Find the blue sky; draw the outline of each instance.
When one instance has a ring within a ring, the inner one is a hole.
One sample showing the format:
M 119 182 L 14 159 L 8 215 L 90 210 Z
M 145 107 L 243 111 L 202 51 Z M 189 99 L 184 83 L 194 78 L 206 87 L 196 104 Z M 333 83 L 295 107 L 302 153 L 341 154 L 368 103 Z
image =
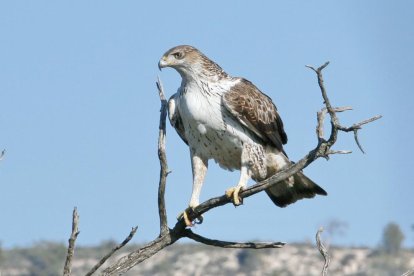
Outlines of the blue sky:
M 153 239 L 158 233 L 157 192 L 159 169 L 157 154 L 159 100 L 154 83 L 159 73 L 168 96 L 175 92 L 180 83 L 179 75 L 173 70 L 158 71 L 157 62 L 166 50 L 181 43 L 194 45 L 222 66 L 229 74 L 249 79 L 274 100 L 284 121 L 289 140 L 286 150 L 293 161 L 299 159 L 316 145 L 315 129 L 316 113 L 323 105 L 314 73 L 305 67 L 306 63 L 317 66 L 328 60 L 332 63 L 324 72 L 326 87 L 334 106 L 350 105 L 355 109 L 339 116 L 343 124 L 349 124 L 381 113 L 384 119 L 366 126 L 360 133 L 360 140 L 368 154 L 359 153 L 351 134 L 341 134 L 335 149 L 350 149 L 354 154 L 314 162 L 305 172 L 328 192 L 329 196 L 302 201 L 282 210 L 274 206 L 264 193 L 245 200 L 245 204 L 237 209 L 229 205 L 209 212 L 195 231 L 211 238 L 234 240 L 258 239 L 293 242 L 313 239 L 316 230 L 333 219 L 344 221 L 349 225 L 345 235 L 334 239 L 337 244 L 377 246 L 380 241 L 383 227 L 390 221 L 398 222 L 406 236 L 406 246 L 413 246 L 414 234 L 410 228 L 414 221 L 414 179 L 410 171 L 413 165 L 411 144 L 414 100 L 414 4 L 410 1 L 286 1 L 282 2 L 212 1 L 196 4 L 192 1 L 124 1 L 120 2 L 106 1 L 2 1 L 0 6 L 0 148 L 6 148 L 6 156 L 0 163 L 0 240 L 4 246 L 24 246 L 43 240 L 66 241 L 69 235 L 72 209 L 77 205 L 80 215 L 80 244 L 87 245 L 110 239 L 122 240 L 134 225 L 140 226 L 134 241 L 141 242 Z M 188 150 L 172 128 L 167 128 L 167 152 L 170 169 L 166 197 L 170 226 L 174 225 L 176 216 L 188 205 L 191 189 L 191 174 Z M 220 195 L 238 180 L 238 173 L 224 171 L 211 163 L 201 200 Z

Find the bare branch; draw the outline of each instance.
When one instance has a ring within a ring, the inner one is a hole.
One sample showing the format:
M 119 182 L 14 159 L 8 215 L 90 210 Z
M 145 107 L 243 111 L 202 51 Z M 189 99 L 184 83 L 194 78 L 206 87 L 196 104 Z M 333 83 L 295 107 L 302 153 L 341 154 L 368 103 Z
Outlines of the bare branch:
M 330 138 L 328 140 L 326 145 L 328 148 L 332 146 L 336 141 L 337 137 L 337 132 L 338 132 L 336 128 L 339 124 L 337 116 L 330 103 L 330 101 L 327 95 L 326 89 L 324 85 L 323 75 L 322 74 L 322 70 L 329 65 L 329 62 L 327 62 L 321 66 L 317 69 L 311 66 L 307 65 L 306 67 L 307 67 L 313 70 L 317 75 L 318 82 L 323 100 L 323 102 L 331 118 L 331 128 L 332 126 Z M 326 156 L 326 154 L 322 154 L 322 156 Z
M 96 272 L 113 254 L 124 246 L 132 239 L 136 232 L 138 228 L 139 227 L 133 227 L 130 233 L 124 241 L 116 246 L 95 265 L 85 276 L 89 276 Z
M 359 129 L 361 128 L 361 126 L 372 122 L 381 118 L 382 118 L 382 115 L 377 115 L 373 117 L 365 120 L 353 125 L 352 128 Z
M 363 154 L 365 154 L 365 152 L 362 147 L 362 146 L 359 141 L 358 136 L 358 129 L 354 129 L 354 139 L 358 147 Z
M 322 96 L 324 101 L 324 103 L 328 111 L 332 118 L 333 113 L 335 118 L 334 110 L 333 110 L 326 92 L 326 90 L 324 86 L 324 82 L 322 76 L 322 70 L 329 65 L 329 61 L 327 62 L 318 68 L 316 70 L 314 67 L 307 65 L 305 66 L 313 70 L 317 75 L 318 79 L 318 83 L 321 89 Z
M 225 248 L 243 248 L 254 249 L 277 248 L 281 248 L 286 244 L 283 242 L 249 242 L 245 243 L 241 242 L 236 242 L 222 241 L 213 239 L 209 239 L 202 236 L 194 233 L 191 229 L 185 229 L 184 234 L 184 236 L 193 240 L 207 245 L 220 247 Z
M 317 69 L 316 70 L 313 66 L 307 65 L 304 66 L 308 68 L 309 68 L 316 72 L 317 73 L 321 71 L 327 66 L 329 65 L 329 61 L 326 61 L 328 62 L 324 62 L 326 63 L 324 64 Z
M 316 241 L 319 252 L 320 252 L 324 259 L 324 264 L 322 272 L 322 276 L 326 276 L 327 274 L 328 269 L 330 261 L 330 257 L 326 248 L 322 242 L 320 236 L 323 231 L 323 229 L 324 228 L 320 227 L 316 235 Z
M 330 150 L 326 153 L 330 155 L 331 154 L 350 154 L 353 152 L 349 150 Z
M 339 112 L 344 112 L 346 111 L 353 110 L 353 108 L 349 106 L 346 106 L 342 107 L 334 107 L 333 110 L 338 113 Z
M 343 126 L 339 124 L 335 127 L 339 128 L 337 129 L 345 132 L 352 132 L 350 131 L 360 130 L 363 124 L 364 125 L 370 123 L 379 119 L 382 118 L 382 115 L 377 115 L 375 116 L 370 118 L 362 121 L 358 123 L 356 123 L 349 127 L 343 127 Z
M 340 111 L 336 111 L 335 108 L 332 108 L 324 86 L 322 71 L 330 62 L 326 62 L 325 64 L 316 69 L 314 67 L 307 65 L 306 67 L 310 68 L 317 74 L 318 82 L 322 95 L 326 109 L 329 114 L 331 118 L 331 134 L 326 146 L 327 146 L 327 150 L 336 142 L 337 136 L 339 130 L 346 132 L 353 131 L 355 141 L 361 152 L 365 153 L 358 139 L 357 131 L 361 128 L 362 125 L 369 123 L 382 118 L 382 115 L 378 115 L 366 120 L 360 122 L 355 124 L 350 127 L 343 127 L 339 122 L 339 120 L 336 115 L 336 112 L 342 112 Z M 323 108 L 317 115 L 318 119 L 317 133 L 320 144 L 323 140 L 323 118 L 326 113 Z M 322 158 L 323 157 L 327 158 L 328 154 L 322 154 Z
M 360 130 L 362 126 L 363 125 L 377 120 L 383 117 L 381 116 L 383 115 L 378 115 L 360 122 L 352 125 L 351 127 L 344 127 L 338 124 L 337 127 L 340 130 L 345 132 L 349 132 L 353 131 L 354 133 L 354 138 L 356 143 L 358 147 L 361 151 L 363 153 L 365 153 L 359 141 L 358 136 L 358 130 Z
M 167 177 L 170 172 L 168 169 L 166 154 L 165 145 L 166 127 L 167 105 L 167 101 L 165 97 L 162 84 L 159 76 L 156 84 L 158 89 L 159 95 L 161 101 L 160 118 L 159 130 L 158 149 L 158 154 L 161 168 L 160 171 L 160 176 L 158 194 L 159 217 L 160 219 L 160 235 L 164 235 L 169 232 L 167 221 L 166 209 L 165 204 L 165 193 L 166 181 Z
M 123 257 L 113 264 L 105 269 L 101 275 L 119 275 L 126 272 L 136 265 L 149 258 L 167 246 L 175 242 L 179 237 L 173 237 L 169 232 L 168 234 L 161 236 L 157 238 L 153 241 Z
M 69 239 L 69 243 L 66 260 L 65 263 L 63 275 L 66 276 L 70 276 L 71 274 L 72 259 L 74 254 L 75 244 L 77 237 L 79 233 L 78 227 L 79 221 L 79 216 L 77 212 L 77 208 L 75 207 L 74 207 L 72 219 L 72 230 L 71 235 Z
M 323 140 L 324 136 L 323 126 L 324 124 L 324 120 L 327 113 L 327 108 L 325 107 L 318 112 L 317 113 L 317 126 L 316 130 L 317 132 L 317 136 L 320 141 Z M 350 110 L 352 110 L 352 107 L 348 106 L 344 106 L 346 107 L 335 107 L 333 108 L 334 112 L 342 112 Z
M 157 76 L 157 80 L 156 84 L 158 91 L 161 102 L 166 101 L 166 98 L 164 92 L 163 86 L 161 80 L 159 76 Z

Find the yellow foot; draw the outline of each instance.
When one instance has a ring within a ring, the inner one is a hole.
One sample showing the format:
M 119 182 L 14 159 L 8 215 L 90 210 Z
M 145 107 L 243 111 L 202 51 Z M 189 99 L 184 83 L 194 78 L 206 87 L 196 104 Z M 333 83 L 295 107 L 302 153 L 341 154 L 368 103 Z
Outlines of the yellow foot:
M 225 193 L 228 198 L 230 198 L 235 206 L 238 206 L 242 204 L 242 198 L 239 197 L 239 194 L 243 187 L 241 186 L 235 186 L 237 187 L 232 187 L 228 189 L 227 189 Z
M 194 225 L 190 219 L 189 218 L 187 211 L 184 211 L 183 214 L 183 218 L 185 223 L 187 227 L 192 227 Z
M 189 207 L 182 213 L 177 217 L 177 220 L 179 220 L 183 219 L 185 224 L 187 227 L 191 227 L 195 225 L 193 224 L 201 224 L 203 221 L 203 216 L 200 216 L 196 218 L 194 223 L 191 221 L 189 213 L 193 212 L 193 209 L 190 207 Z

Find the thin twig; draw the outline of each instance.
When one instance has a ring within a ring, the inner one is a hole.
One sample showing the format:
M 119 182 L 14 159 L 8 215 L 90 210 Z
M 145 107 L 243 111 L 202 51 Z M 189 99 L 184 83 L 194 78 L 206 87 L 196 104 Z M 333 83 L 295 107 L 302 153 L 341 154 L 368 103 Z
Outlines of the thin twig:
M 363 125 L 370 123 L 383 117 L 381 116 L 383 115 L 377 115 L 373 117 L 362 121 L 358 123 L 353 125 L 354 128 L 358 128 L 358 129 Z
M 72 230 L 71 235 L 69 239 L 69 244 L 67 252 L 67 255 L 65 263 L 63 275 L 66 276 L 72 275 L 71 274 L 72 260 L 73 258 L 76 240 L 79 233 L 78 227 L 79 221 L 79 216 L 77 212 L 77 208 L 75 207 L 74 207 L 72 219 Z
M 323 229 L 324 228 L 320 227 L 316 235 L 316 241 L 319 252 L 320 252 L 324 259 L 324 264 L 322 272 L 322 276 L 326 276 L 327 274 L 330 261 L 330 257 L 326 248 L 322 242 L 320 236 L 323 231 Z
M 354 134 L 354 139 L 358 147 L 363 154 L 365 154 L 365 152 L 362 147 L 362 146 L 359 141 L 358 134 L 358 129 L 355 129 L 353 130 Z
M 322 70 L 329 65 L 329 61 L 327 61 L 327 62 L 318 68 L 316 70 L 314 67 L 307 65 L 305 66 L 313 70 L 317 75 L 318 79 L 318 83 L 321 89 L 321 91 L 325 106 L 326 106 L 328 112 L 331 116 L 332 119 L 336 119 L 336 115 L 334 110 L 333 110 L 328 97 L 327 94 L 326 90 L 324 86 L 324 81 L 322 77 Z
M 361 128 L 363 124 L 364 125 L 370 123 L 379 119 L 382 118 L 382 115 L 377 115 L 375 116 L 370 118 L 362 121 L 358 123 L 354 124 L 350 127 L 344 127 L 338 124 L 337 128 L 342 131 L 346 132 L 350 132 L 353 131 L 354 133 L 354 138 L 356 143 L 358 147 L 361 151 L 362 153 L 366 153 L 365 152 L 362 147 L 362 146 L 359 141 L 358 136 L 358 132 Z
M 101 275 L 107 276 L 112 275 L 120 275 L 126 272 L 132 268 L 136 265 L 142 262 L 151 257 L 164 248 L 172 244 L 180 238 L 178 237 L 173 237 L 170 233 L 166 233 L 168 234 L 159 237 L 138 249 L 119 259 L 113 264 L 105 269 Z
M 349 150 L 330 150 L 326 153 L 330 155 L 333 154 L 350 154 L 353 152 Z
M 195 233 L 190 229 L 186 229 L 184 232 L 184 236 L 193 240 L 207 245 L 220 247 L 225 248 L 239 248 L 254 249 L 277 248 L 281 248 L 286 244 L 283 242 L 249 242 L 245 243 L 241 242 L 236 242 L 222 241 L 213 239 L 209 239 Z
M 344 131 L 345 132 L 349 132 L 361 129 L 362 126 L 366 124 L 370 123 L 379 119 L 382 118 L 382 115 L 377 115 L 375 116 L 370 118 L 362 121 L 358 123 L 356 123 L 349 127 L 343 127 L 342 125 L 338 124 L 337 126 L 338 130 Z
M 327 112 L 327 108 L 325 107 L 318 112 L 317 113 L 317 129 L 316 127 L 317 134 L 319 141 L 322 141 L 324 137 L 323 124 L 323 122 L 325 118 Z M 342 112 L 352 110 L 352 107 L 348 106 L 344 106 L 346 107 L 334 107 L 333 109 L 335 113 Z
M 158 145 L 158 154 L 161 168 L 160 171 L 160 176 L 158 194 L 158 201 L 160 224 L 160 236 L 167 234 L 169 230 L 167 220 L 166 210 L 165 203 L 165 194 L 166 180 L 169 173 L 167 161 L 165 145 L 166 127 L 167 105 L 167 101 L 165 97 L 163 88 L 162 83 L 159 76 L 156 83 L 157 86 L 161 103 L 160 116 L 159 132 Z
M 133 227 L 131 231 L 125 240 L 119 244 L 115 247 L 106 255 L 84 276 L 89 276 L 96 272 L 114 253 L 123 247 L 132 239 L 136 232 L 138 228 L 137 226 L 135 227 Z
M 321 152 L 321 157 L 328 158 L 328 152 L 330 147 L 336 142 L 339 129 L 340 130 L 346 132 L 354 131 L 354 138 L 357 145 L 361 152 L 365 153 L 358 139 L 357 131 L 361 128 L 362 125 L 369 123 L 382 118 L 382 116 L 378 115 L 368 119 L 352 125 L 351 127 L 343 127 L 339 122 L 339 120 L 335 113 L 339 111 L 336 111 L 331 105 L 325 88 L 322 74 L 322 70 L 330 63 L 326 62 L 325 64 L 316 69 L 312 66 L 306 65 L 306 67 L 311 69 L 317 74 L 318 82 L 327 112 L 328 112 L 331 118 L 331 133 L 330 137 L 327 142 L 325 152 Z M 317 132 L 319 143 L 323 142 L 323 119 L 326 112 L 322 109 L 317 115 L 318 121 Z
M 309 65 L 305 66 L 313 70 L 317 75 L 318 82 L 323 100 L 323 104 L 324 103 L 328 113 L 329 113 L 331 120 L 331 133 L 330 137 L 327 142 L 327 146 L 328 148 L 332 146 L 336 141 L 337 137 L 337 131 L 336 126 L 338 126 L 339 122 L 335 112 L 330 103 L 330 101 L 327 95 L 326 89 L 324 85 L 323 75 L 322 74 L 322 70 L 328 66 L 329 65 L 329 61 L 324 64 L 318 68 L 316 69 L 313 67 Z M 328 156 L 326 154 L 322 154 L 323 158 L 324 157 Z

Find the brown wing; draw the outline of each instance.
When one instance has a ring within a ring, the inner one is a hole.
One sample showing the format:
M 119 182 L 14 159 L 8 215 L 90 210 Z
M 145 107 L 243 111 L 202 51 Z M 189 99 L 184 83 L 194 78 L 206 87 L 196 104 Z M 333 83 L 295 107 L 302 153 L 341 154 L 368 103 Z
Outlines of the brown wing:
M 283 150 L 283 144 L 287 144 L 287 136 L 284 130 L 282 121 L 272 100 L 249 81 L 240 78 L 240 82 L 231 88 L 231 90 L 225 93 L 222 98 L 223 103 L 230 113 L 236 117 L 240 122 L 266 143 L 269 143 L 273 145 L 282 152 Z
M 188 142 L 185 135 L 185 132 L 182 120 L 179 111 L 177 107 L 177 102 L 179 99 L 179 93 L 175 93 L 177 94 L 172 95 L 169 100 L 168 103 L 168 115 L 170 123 L 175 129 L 182 140 L 188 145 Z

